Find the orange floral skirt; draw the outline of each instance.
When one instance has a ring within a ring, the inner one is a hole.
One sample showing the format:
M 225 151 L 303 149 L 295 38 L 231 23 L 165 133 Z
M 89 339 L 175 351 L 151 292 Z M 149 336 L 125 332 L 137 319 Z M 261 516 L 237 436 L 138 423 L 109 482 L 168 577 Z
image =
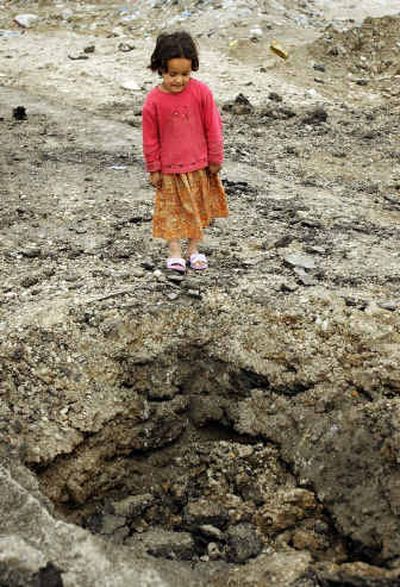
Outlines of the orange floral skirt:
M 163 175 L 163 183 L 161 188 L 156 191 L 153 221 L 153 236 L 167 240 L 184 239 L 192 239 L 201 240 L 203 236 L 203 229 L 215 218 L 228 216 L 228 209 L 226 195 L 219 176 L 209 174 L 205 168 L 188 173 Z

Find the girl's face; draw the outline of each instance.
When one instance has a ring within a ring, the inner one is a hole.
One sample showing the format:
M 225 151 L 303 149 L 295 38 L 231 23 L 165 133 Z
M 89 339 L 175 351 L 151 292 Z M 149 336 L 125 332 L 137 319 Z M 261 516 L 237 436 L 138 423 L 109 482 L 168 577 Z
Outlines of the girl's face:
M 167 64 L 168 70 L 162 73 L 163 82 L 162 83 L 162 88 L 169 93 L 180 93 L 186 86 L 190 79 L 191 69 L 192 64 L 191 60 L 184 58 L 169 59 Z

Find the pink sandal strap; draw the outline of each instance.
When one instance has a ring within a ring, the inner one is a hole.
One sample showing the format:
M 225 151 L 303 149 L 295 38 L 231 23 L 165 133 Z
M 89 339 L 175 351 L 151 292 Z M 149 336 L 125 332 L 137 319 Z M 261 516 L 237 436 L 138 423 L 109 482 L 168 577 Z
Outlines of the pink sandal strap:
M 205 255 L 201 253 L 192 253 L 194 254 L 190 255 L 189 261 L 191 269 L 196 270 L 204 270 L 208 268 L 208 264 L 207 259 Z
M 180 257 L 169 257 L 166 263 L 167 269 L 181 272 L 185 272 L 186 270 L 186 264 L 184 259 Z

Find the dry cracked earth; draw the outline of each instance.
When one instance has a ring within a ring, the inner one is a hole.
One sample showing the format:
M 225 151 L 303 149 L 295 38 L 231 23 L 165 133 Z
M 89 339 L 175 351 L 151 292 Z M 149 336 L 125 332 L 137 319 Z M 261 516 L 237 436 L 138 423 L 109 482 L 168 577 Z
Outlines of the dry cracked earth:
M 0 2 L 0 173 L 0 386 L 1 398 L 0 585 L 10 587 L 242 586 L 303 587 L 394 587 L 400 584 L 400 315 L 400 145 L 400 17 L 394 3 L 358 3 L 353 12 L 345 1 L 336 12 L 323 1 L 249 2 L 204 0 L 195 2 Z M 211 264 L 207 273 L 178 276 L 166 273 L 164 244 L 151 238 L 153 194 L 144 172 L 141 151 L 141 106 L 148 90 L 158 81 L 145 69 L 158 31 L 164 28 L 188 28 L 197 38 L 202 62 L 198 76 L 212 87 L 224 119 L 226 157 L 222 178 L 229 198 L 230 216 L 211 225 L 203 246 Z M 290 53 L 286 61 L 269 50 L 274 38 Z

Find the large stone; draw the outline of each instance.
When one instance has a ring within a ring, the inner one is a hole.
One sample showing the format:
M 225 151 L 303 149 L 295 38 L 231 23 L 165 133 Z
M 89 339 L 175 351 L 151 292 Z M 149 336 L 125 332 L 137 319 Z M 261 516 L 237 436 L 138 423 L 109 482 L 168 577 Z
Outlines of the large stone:
M 251 524 L 246 523 L 242 523 L 235 526 L 230 527 L 227 533 L 227 554 L 228 558 L 231 562 L 242 563 L 249 559 L 257 556 L 261 551 L 264 544 L 258 535 L 255 527 Z

